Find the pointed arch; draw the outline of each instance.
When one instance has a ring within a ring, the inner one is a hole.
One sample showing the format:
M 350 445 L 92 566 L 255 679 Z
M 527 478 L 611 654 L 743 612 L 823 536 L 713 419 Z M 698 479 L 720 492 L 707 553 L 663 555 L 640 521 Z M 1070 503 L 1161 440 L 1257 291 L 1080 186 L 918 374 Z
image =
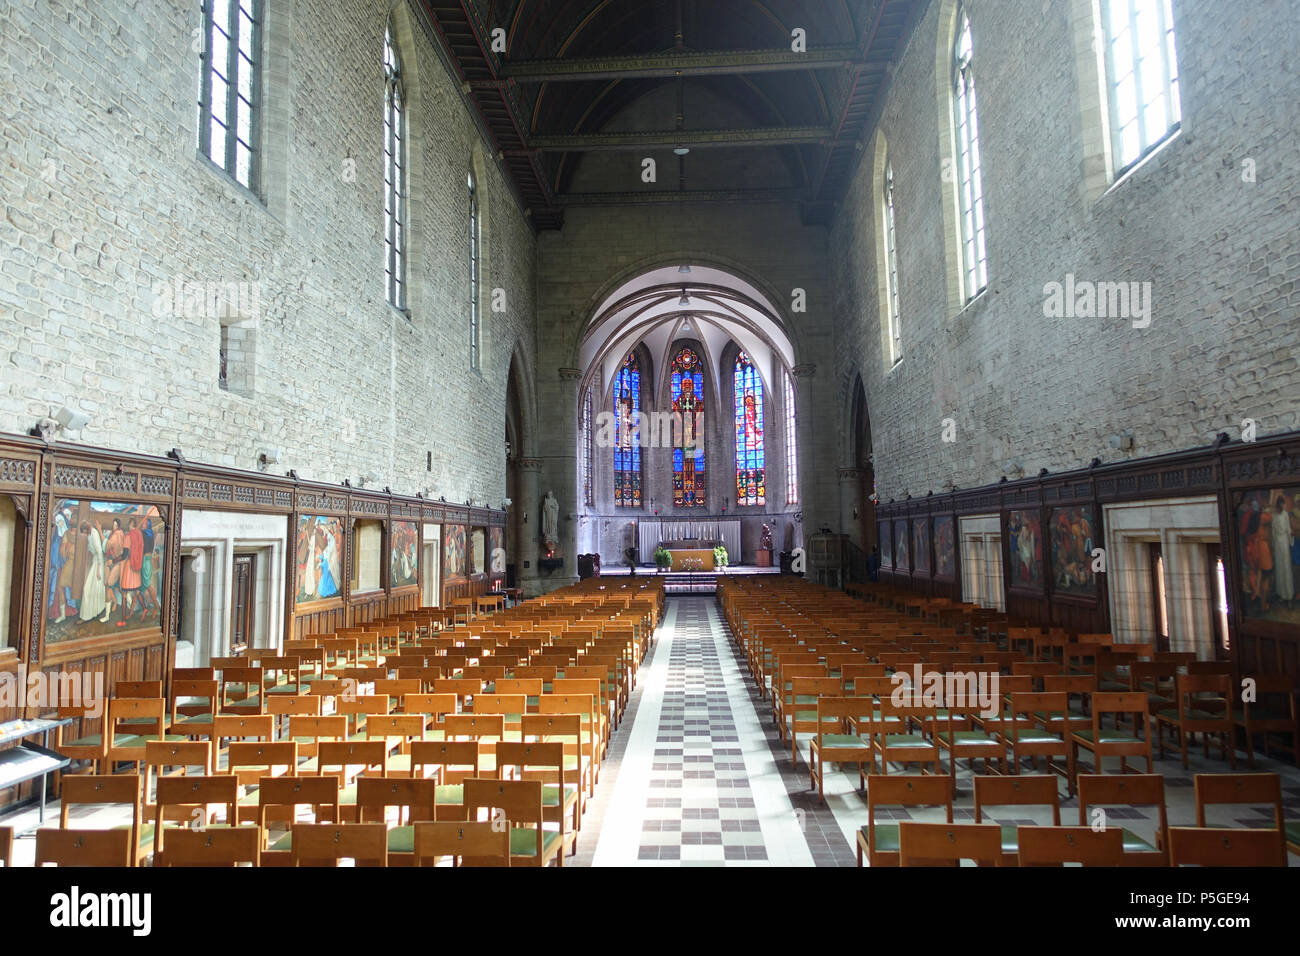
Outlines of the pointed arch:
M 674 507 L 707 507 L 707 479 L 704 433 L 705 426 L 704 409 L 706 392 L 704 376 L 704 362 L 696 351 L 689 346 L 682 346 L 673 356 L 670 366 L 670 396 L 674 425 L 672 486 Z M 676 424 L 680 420 L 680 429 Z

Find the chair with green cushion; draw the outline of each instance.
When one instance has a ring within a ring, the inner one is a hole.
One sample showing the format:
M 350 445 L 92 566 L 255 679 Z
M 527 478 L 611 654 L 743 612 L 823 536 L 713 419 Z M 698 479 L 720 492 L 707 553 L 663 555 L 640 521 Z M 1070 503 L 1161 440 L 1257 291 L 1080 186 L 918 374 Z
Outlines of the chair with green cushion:
M 986 774 L 991 761 L 996 761 L 1003 775 L 1007 772 L 1006 745 L 999 736 L 980 725 L 979 719 L 986 711 L 993 716 L 1001 709 L 1001 700 L 997 697 L 982 703 L 963 691 L 958 691 L 957 697 L 945 698 L 943 708 L 946 713 L 936 722 L 934 738 L 941 750 L 948 752 L 949 776 L 955 792 L 956 787 L 958 759 L 968 759 L 973 772 L 977 760 L 983 760 Z
M 107 705 L 108 747 L 103 769 L 110 771 L 115 763 L 126 762 L 138 765 L 144 760 L 146 744 L 151 740 L 182 741 L 188 739 L 183 735 L 168 735 L 164 730 L 167 718 L 166 703 L 162 697 L 154 698 L 111 698 Z
M 190 671 L 210 672 L 210 669 L 179 669 L 173 675 L 171 687 L 172 701 L 168 728 L 174 733 L 184 733 L 190 736 L 209 736 L 214 718 L 218 709 L 220 683 L 213 677 L 182 677 L 181 674 Z
M 131 865 L 130 833 L 126 830 L 58 829 L 48 827 L 37 830 L 35 836 L 35 867 L 42 867 L 52 863 L 58 867 L 126 867 Z
M 114 775 L 84 775 L 64 776 L 61 780 L 59 829 L 69 830 L 70 810 L 75 806 L 128 806 L 131 811 L 131 823 L 112 829 L 130 829 L 130 846 L 134 848 L 128 865 L 140 866 L 152 851 L 154 824 L 145 822 L 143 808 L 143 778 L 138 774 L 118 774 Z
M 296 775 L 298 767 L 298 746 L 295 740 L 270 742 L 253 741 L 233 742 L 229 745 L 227 755 L 227 772 L 236 776 L 240 784 L 242 792 L 238 802 L 238 821 L 257 820 L 257 787 L 263 776 Z
M 509 822 L 511 865 L 545 867 L 553 860 L 562 865 L 563 839 L 558 831 L 545 829 L 541 780 L 514 781 L 473 778 L 465 780 L 465 805 L 469 821 Z
M 589 731 L 582 714 L 574 713 L 570 714 L 557 713 L 549 714 L 525 715 L 521 723 L 524 742 L 560 742 L 564 748 L 564 783 L 575 785 L 589 796 L 595 791 L 592 785 L 592 762 L 588 755 Z
M 1257 773 L 1227 774 L 1199 773 L 1194 776 L 1197 827 L 1207 828 L 1207 807 L 1219 805 L 1249 806 L 1270 811 L 1273 818 L 1273 829 L 1282 848 L 1284 858 L 1287 839 L 1287 829 L 1282 798 L 1280 774 L 1274 773 Z
M 104 730 L 107 722 L 105 713 L 82 704 L 72 705 L 60 705 L 57 710 L 58 719 L 71 718 L 79 723 L 59 725 L 55 731 L 54 750 L 73 761 L 87 760 L 92 762 L 92 769 L 103 770 L 107 755 L 107 739 Z M 86 733 L 90 721 L 97 721 L 100 726 L 99 732 Z
M 1122 866 L 1124 861 L 1122 834 L 1118 829 L 1095 830 L 1091 827 L 1049 826 L 1021 826 L 1017 829 L 1018 866 L 1062 866 L 1068 863 L 1076 863 L 1083 866 Z
M 877 703 L 871 696 L 847 697 L 828 695 L 817 697 L 816 733 L 810 745 L 809 762 L 810 786 L 817 789 L 819 797 L 825 802 L 824 787 L 827 764 L 856 764 L 859 772 L 859 789 L 865 788 L 867 770 L 874 771 L 874 753 L 872 738 Z
M 403 700 L 407 693 L 422 693 L 422 685 L 418 679 L 404 678 L 385 678 L 375 680 L 373 684 L 373 693 L 380 695 L 387 695 L 390 700 L 390 706 L 393 711 L 399 711 L 403 709 Z
M 1065 757 L 1064 774 L 1067 780 L 1070 795 L 1074 795 L 1076 788 L 1075 748 L 1065 729 L 1070 718 L 1068 708 L 1068 695 L 1063 692 L 1046 693 L 1012 693 L 1010 708 L 1011 718 L 1003 727 L 1003 739 L 1011 750 L 1013 770 L 1019 774 L 1022 758 L 1029 757 L 1036 771 L 1038 757 L 1044 757 L 1048 771 L 1053 771 L 1052 757 Z
M 1234 723 L 1243 729 L 1250 767 L 1255 768 L 1255 745 L 1257 736 L 1262 737 L 1265 755 L 1271 757 L 1271 747 L 1278 747 L 1300 767 L 1300 715 L 1298 711 L 1295 674 L 1258 674 L 1243 676 L 1243 681 L 1252 681 L 1253 694 L 1237 694 L 1234 703 Z M 1289 746 L 1276 740 L 1276 736 L 1289 737 Z
M 594 730 L 596 743 L 592 753 L 597 763 L 606 755 L 609 738 L 609 727 L 608 710 L 602 706 L 602 681 L 598 678 L 578 678 L 569 676 L 570 671 L 576 670 L 575 666 L 567 671 L 564 677 L 557 677 L 553 684 L 552 693 L 544 696 L 553 701 L 557 698 L 570 698 L 584 704 L 586 697 L 590 697 L 591 703 L 590 721 Z M 539 698 L 538 712 L 541 713 L 541 702 Z
M 298 822 L 299 807 L 310 806 L 314 823 L 339 823 L 339 784 L 335 776 L 267 776 L 260 779 L 257 786 L 258 808 L 257 822 L 262 841 L 260 866 L 292 866 L 292 826 Z M 274 840 L 270 838 L 271 824 L 285 824 L 286 832 Z
M 539 678 L 502 677 L 494 682 L 494 690 L 495 694 L 514 695 L 524 695 L 526 700 L 526 713 L 537 713 L 538 700 L 543 693 L 543 681 Z
M 442 821 L 438 822 L 423 822 L 415 824 L 415 866 L 423 866 L 427 861 L 450 856 L 455 866 L 511 866 L 511 834 L 508 820 L 500 819 L 492 822 Z
M 359 823 L 384 822 L 388 827 L 388 865 L 414 865 L 414 824 L 418 821 L 433 821 L 435 817 L 435 780 L 426 778 L 361 776 L 357 780 L 357 799 L 358 819 Z M 396 809 L 396 821 L 390 821 L 388 817 L 392 809 Z
M 1145 758 L 1148 775 L 1153 769 L 1151 730 L 1149 725 L 1147 696 L 1142 693 L 1116 693 L 1096 692 L 1091 699 L 1092 712 L 1091 727 L 1074 729 L 1070 735 L 1077 765 L 1077 754 L 1080 747 L 1093 752 L 1095 773 L 1103 773 L 1103 759 L 1108 756 L 1119 756 L 1121 773 L 1128 773 L 1128 757 Z M 1106 726 L 1106 716 L 1112 717 L 1112 726 Z M 1123 718 L 1131 718 L 1132 732 L 1124 729 L 1131 721 Z
M 559 742 L 535 742 L 525 743 L 503 742 L 497 746 L 498 777 L 516 779 L 536 779 L 542 782 L 543 817 L 545 822 L 558 825 L 564 847 L 559 865 L 563 866 L 564 855 L 576 851 L 576 841 L 581 824 L 582 794 L 578 784 L 564 782 L 564 744 Z
M 339 782 L 339 817 L 346 822 L 356 822 L 357 788 L 355 781 L 359 776 L 373 774 L 381 777 L 386 775 L 388 750 L 384 740 L 365 741 L 350 740 L 346 741 L 320 741 L 318 745 L 317 766 L 318 775 L 331 775 Z
M 148 741 L 145 746 L 145 754 L 142 763 L 143 787 L 143 797 L 146 813 L 151 813 L 153 809 L 151 798 L 151 776 L 161 777 L 165 775 L 188 775 L 191 768 L 197 768 L 202 776 L 215 772 L 215 748 L 211 741 Z
M 821 696 L 839 697 L 843 695 L 843 680 L 838 677 L 827 677 L 824 673 L 818 676 L 794 676 L 791 680 L 791 709 L 788 713 L 789 721 L 792 762 L 797 762 L 798 735 L 802 731 L 815 734 L 820 731 L 821 721 L 818 703 Z M 837 730 L 840 724 L 836 721 Z
M 596 707 L 596 697 L 589 693 L 568 694 L 556 692 L 539 698 L 539 714 L 529 716 L 558 715 L 568 715 L 575 714 L 581 717 L 580 743 L 578 753 L 580 757 L 579 766 L 586 774 L 588 794 L 594 797 L 594 785 L 599 782 L 601 748 Z M 569 771 L 566 767 L 566 779 L 570 779 Z M 563 679 L 557 677 L 557 687 Z
M 1288 865 L 1286 851 L 1277 831 L 1270 829 L 1174 827 L 1170 831 L 1170 865 L 1174 867 L 1189 865 L 1215 867 L 1284 867 Z
M 237 818 L 238 780 L 232 773 L 206 776 L 166 776 L 158 778 L 155 799 L 154 840 L 154 866 L 165 865 L 166 838 L 172 832 L 193 828 L 206 829 L 219 824 L 214 809 L 219 808 L 222 812 L 219 826 L 233 827 Z M 169 822 L 176 825 L 167 828 Z
M 1227 758 L 1232 769 L 1236 769 L 1235 726 L 1230 708 L 1224 703 L 1232 698 L 1232 677 L 1227 674 L 1188 674 L 1177 676 L 1176 707 L 1158 710 L 1155 716 L 1162 760 L 1165 754 L 1165 739 L 1162 729 L 1167 726 L 1176 731 L 1181 752 L 1183 769 L 1189 766 L 1188 746 L 1191 735 L 1201 733 L 1205 757 L 1209 757 L 1209 737 L 1213 734 L 1221 735 L 1220 754 Z
M 347 739 L 347 717 L 338 714 L 326 716 L 296 714 L 289 717 L 289 738 L 297 743 L 299 763 L 296 773 L 315 773 L 317 765 L 316 759 L 320 742 L 324 740 L 342 741 Z
M 1001 859 L 1001 829 L 997 825 L 937 823 L 899 821 L 899 865 L 903 867 L 930 866 L 959 866 L 962 860 L 973 860 L 977 866 L 999 866 Z
M 465 820 L 463 781 L 471 777 L 479 777 L 483 772 L 480 766 L 480 743 L 476 740 L 455 741 L 415 740 L 411 745 L 411 776 L 418 778 L 429 778 L 429 768 L 437 770 L 432 777 L 435 783 L 435 818 L 441 820 Z
M 272 740 L 274 735 L 274 716 L 267 714 L 248 715 L 244 714 L 219 714 L 214 719 L 211 740 L 218 753 L 223 749 L 229 740 Z
M 352 859 L 357 867 L 383 867 L 388 865 L 388 829 L 385 823 L 358 823 L 324 824 L 294 823 L 291 842 L 294 866 L 336 867 L 342 859 Z
M 424 717 L 425 727 L 422 740 L 445 740 L 445 729 L 444 722 L 446 714 L 456 714 L 458 707 L 457 695 L 451 694 L 423 693 L 404 695 L 402 712 L 409 714 L 418 714 Z
M 254 666 L 242 666 L 238 667 L 224 667 L 221 673 L 219 703 L 219 713 L 255 715 L 263 713 L 262 676 L 261 668 Z
M 1121 827 L 1125 866 L 1168 866 L 1167 820 L 1164 776 L 1160 774 L 1104 774 L 1082 774 L 1078 776 L 1078 825 L 1105 828 L 1111 827 L 1104 808 L 1120 806 L 1128 810 L 1145 807 L 1155 807 L 1159 813 L 1153 842 L 1127 828 Z
M 811 709 L 813 702 L 805 700 L 802 705 L 796 705 L 793 683 L 795 677 L 825 677 L 827 673 L 825 664 L 818 662 L 815 655 L 806 649 L 792 653 L 780 653 L 774 672 L 773 701 L 773 711 L 778 731 L 782 741 L 786 740 L 788 728 L 796 709 Z
M 902 724 L 897 731 L 887 727 L 874 735 L 873 744 L 881 762 L 881 774 L 888 774 L 888 764 L 892 762 L 904 765 L 918 764 L 932 767 L 931 773 L 940 774 L 940 750 L 934 733 L 939 720 L 938 707 L 916 702 L 921 696 L 919 690 L 915 697 L 904 691 L 899 702 L 894 695 L 880 697 L 880 721 L 887 725 L 896 722 Z
M 266 713 L 273 715 L 277 738 L 283 738 L 288 728 L 289 720 L 293 715 L 316 716 L 323 714 L 324 699 L 317 695 L 278 694 L 266 696 Z
M 353 693 L 346 693 L 336 699 L 336 713 L 344 716 L 348 719 L 349 739 L 356 740 L 367 740 L 364 729 L 366 719 L 369 714 L 386 714 L 390 712 L 389 697 L 385 695 L 363 694 L 357 689 L 359 685 L 353 684 Z
M 1129 667 L 1130 691 L 1144 693 L 1148 696 L 1149 713 L 1153 715 L 1159 712 L 1176 706 L 1178 668 L 1174 663 L 1162 661 L 1136 661 Z
M 981 823 L 987 808 L 997 806 L 1033 806 L 1050 808 L 1053 826 L 1060 826 L 1060 814 L 1058 784 L 1055 776 L 1049 774 L 1005 776 L 979 775 L 974 777 L 974 805 L 975 823 Z M 1002 866 L 1017 866 L 1019 851 L 1017 825 L 1001 825 Z
M 390 773 L 409 774 L 411 766 L 409 750 L 409 743 L 414 740 L 420 740 L 424 738 L 426 720 L 423 714 L 371 714 L 366 717 L 366 739 L 383 739 L 389 748 L 388 767 Z
M 860 828 L 857 835 L 857 864 L 863 866 L 864 853 L 869 866 L 900 866 L 898 823 L 876 823 L 877 808 L 906 808 L 932 806 L 943 806 L 946 811 L 946 823 L 953 823 L 952 791 L 948 777 L 936 775 L 900 775 L 890 776 L 873 774 L 867 777 L 868 824 Z

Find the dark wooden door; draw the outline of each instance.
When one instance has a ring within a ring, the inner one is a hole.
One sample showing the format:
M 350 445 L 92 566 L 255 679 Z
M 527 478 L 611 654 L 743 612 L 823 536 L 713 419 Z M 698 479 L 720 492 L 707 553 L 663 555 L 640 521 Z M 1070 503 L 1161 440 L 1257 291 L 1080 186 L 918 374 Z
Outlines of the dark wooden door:
M 246 648 L 250 641 L 253 628 L 253 619 L 256 555 L 235 555 L 233 563 L 231 633 L 231 650 L 236 651 Z

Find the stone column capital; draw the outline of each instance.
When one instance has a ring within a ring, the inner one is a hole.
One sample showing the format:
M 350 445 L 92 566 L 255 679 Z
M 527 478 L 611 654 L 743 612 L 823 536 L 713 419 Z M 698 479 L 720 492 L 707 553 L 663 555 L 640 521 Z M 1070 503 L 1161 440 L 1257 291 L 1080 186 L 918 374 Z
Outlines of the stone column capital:
M 527 458 L 520 458 L 517 463 L 522 471 L 540 472 L 542 465 L 541 459 Z
M 816 373 L 816 365 L 812 363 L 806 363 L 797 365 L 792 368 L 792 374 L 797 378 L 812 378 Z
M 559 367 L 557 371 L 560 379 L 567 381 L 576 381 L 581 379 L 583 370 L 575 368 Z

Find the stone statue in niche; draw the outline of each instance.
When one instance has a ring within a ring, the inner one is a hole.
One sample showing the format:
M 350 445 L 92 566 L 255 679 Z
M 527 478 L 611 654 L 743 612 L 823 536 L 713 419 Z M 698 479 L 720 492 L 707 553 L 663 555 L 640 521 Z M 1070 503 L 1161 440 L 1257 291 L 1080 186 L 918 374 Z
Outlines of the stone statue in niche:
M 772 533 L 768 524 L 763 523 L 760 538 L 760 549 L 771 551 L 773 545 Z
M 542 502 L 542 528 L 543 542 L 550 551 L 558 546 L 558 501 L 549 489 Z

